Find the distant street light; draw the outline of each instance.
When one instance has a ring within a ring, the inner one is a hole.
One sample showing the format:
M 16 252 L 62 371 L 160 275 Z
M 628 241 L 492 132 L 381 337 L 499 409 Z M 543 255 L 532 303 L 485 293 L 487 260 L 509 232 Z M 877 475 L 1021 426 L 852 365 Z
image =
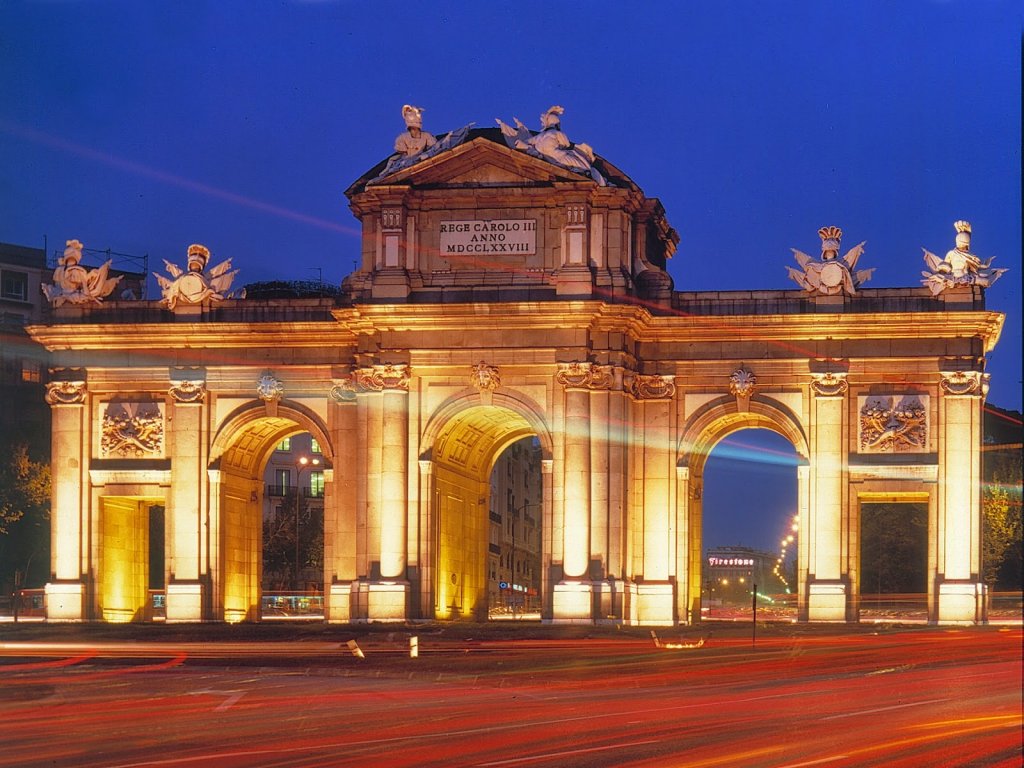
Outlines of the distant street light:
M 295 553 L 293 569 L 293 590 L 298 590 L 299 586 L 299 561 L 300 543 L 299 530 L 301 495 L 301 474 L 304 469 L 318 466 L 321 463 L 319 458 L 310 458 L 306 456 L 301 456 L 295 461 L 296 473 L 295 521 L 294 531 L 295 541 Z

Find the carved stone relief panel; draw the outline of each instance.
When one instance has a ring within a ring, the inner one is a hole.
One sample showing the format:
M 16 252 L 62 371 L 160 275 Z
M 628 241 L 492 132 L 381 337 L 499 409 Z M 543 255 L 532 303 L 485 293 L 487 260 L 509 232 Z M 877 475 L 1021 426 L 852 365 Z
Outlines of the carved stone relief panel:
M 155 402 L 132 402 L 118 401 L 107 404 L 102 413 L 100 454 L 101 458 L 158 458 L 163 456 L 165 424 L 162 404 Z
M 899 395 L 871 395 L 858 397 L 858 444 L 860 453 L 921 453 L 927 451 L 929 428 L 929 395 L 903 394 Z

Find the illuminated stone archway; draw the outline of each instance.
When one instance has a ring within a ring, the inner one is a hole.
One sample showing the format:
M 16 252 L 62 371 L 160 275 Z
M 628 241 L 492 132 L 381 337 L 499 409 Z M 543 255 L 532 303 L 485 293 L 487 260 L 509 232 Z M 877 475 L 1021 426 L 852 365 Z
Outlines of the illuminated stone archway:
M 744 429 L 765 429 L 779 435 L 792 445 L 798 456 L 797 481 L 797 504 L 802 534 L 807 523 L 809 484 L 808 442 L 797 416 L 784 403 L 761 397 L 744 400 L 733 397 L 722 397 L 707 403 L 698 409 L 688 421 L 679 448 L 680 457 L 677 469 L 680 524 L 685 530 L 677 556 L 680 562 L 679 572 L 685 577 L 679 591 L 681 615 L 689 614 L 692 621 L 699 621 L 701 608 L 702 580 L 703 502 L 704 470 L 713 448 L 728 436 Z M 810 546 L 810 536 L 800 535 L 798 551 L 798 612 L 806 614 L 805 588 Z
M 118 515 L 130 517 L 127 500 L 165 502 L 167 621 L 256 618 L 250 508 L 268 446 L 293 428 L 311 432 L 329 453 L 334 473 L 325 478 L 325 606 L 328 622 L 387 622 L 480 615 L 479 530 L 481 487 L 498 451 L 516 436 L 535 434 L 542 443 L 545 621 L 669 625 L 699 618 L 700 484 L 707 455 L 718 440 L 741 427 L 767 428 L 784 435 L 800 455 L 800 615 L 810 621 L 858 620 L 860 505 L 882 499 L 928 499 L 930 621 L 969 624 L 986 618 L 981 568 L 981 415 L 986 390 L 985 357 L 998 342 L 1004 316 L 985 308 L 984 282 L 857 290 L 833 257 L 841 230 L 823 227 L 822 259 L 796 290 L 677 291 L 666 266 L 680 239 L 661 204 L 603 156 L 571 168 L 494 128 L 454 131 L 424 154 L 381 159 L 345 192 L 362 231 L 358 265 L 335 293 L 293 299 L 225 298 L 217 290 L 170 290 L 161 301 L 63 304 L 28 332 L 51 354 L 53 574 L 47 589 L 47 615 L 54 620 L 103 619 L 99 590 L 106 594 Z M 686 262 L 679 271 L 728 269 L 727 262 Z M 214 276 L 190 272 L 182 280 L 204 285 Z M 118 616 L 139 616 L 132 597 Z
M 310 432 L 320 445 L 324 456 L 325 474 L 330 477 L 333 449 L 324 426 L 316 415 L 301 405 L 284 401 L 269 410 L 263 404 L 250 404 L 242 407 L 227 418 L 212 443 L 210 479 L 210 545 L 209 568 L 213 614 L 230 622 L 257 620 L 260 616 L 262 569 L 262 518 L 265 491 L 264 470 L 271 453 L 283 439 L 301 432 Z M 325 515 L 333 500 L 330 484 L 325 482 Z M 328 535 L 325 529 L 325 551 L 328 547 Z

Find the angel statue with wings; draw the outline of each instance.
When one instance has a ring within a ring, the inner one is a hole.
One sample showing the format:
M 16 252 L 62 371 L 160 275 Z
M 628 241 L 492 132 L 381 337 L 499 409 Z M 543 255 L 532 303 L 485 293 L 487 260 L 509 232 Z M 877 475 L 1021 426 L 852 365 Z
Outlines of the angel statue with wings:
M 208 301 L 217 301 L 234 298 L 244 298 L 245 291 L 229 293 L 231 285 L 239 270 L 231 270 L 231 259 L 226 260 L 208 270 L 206 268 L 210 255 L 209 249 L 199 244 L 193 244 L 188 247 L 187 258 L 187 272 L 164 259 L 166 269 L 173 279 L 169 279 L 153 273 L 162 291 L 163 301 L 172 311 L 180 304 L 196 305 Z
M 827 296 L 843 294 L 856 295 L 856 289 L 869 280 L 875 268 L 856 271 L 857 262 L 864 251 L 865 241 L 852 248 L 842 258 L 838 258 L 842 233 L 838 227 L 831 226 L 820 229 L 818 233 L 822 241 L 822 253 L 820 261 L 796 249 L 791 249 L 803 272 L 787 266 L 789 277 L 808 292 Z
M 54 307 L 59 307 L 66 303 L 73 304 L 99 303 L 112 292 L 122 277 L 109 277 L 110 259 L 97 269 L 87 269 L 80 264 L 82 258 L 83 244 L 76 239 L 66 241 L 66 247 L 63 255 L 58 261 L 58 265 L 53 274 L 54 284 L 41 284 L 41 290 Z

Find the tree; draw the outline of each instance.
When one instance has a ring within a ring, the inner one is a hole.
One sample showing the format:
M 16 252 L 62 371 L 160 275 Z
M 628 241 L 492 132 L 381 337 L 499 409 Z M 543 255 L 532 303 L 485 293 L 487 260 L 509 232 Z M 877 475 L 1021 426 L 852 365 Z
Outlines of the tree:
M 898 503 L 894 504 L 862 504 L 861 512 L 861 593 L 921 593 L 926 591 L 927 543 L 927 505 L 915 503 Z
M 46 581 L 49 564 L 49 533 L 51 476 L 49 462 L 35 460 L 24 443 L 0 445 L 0 580 L 6 593 L 14 583 L 16 573 L 20 572 L 24 577 L 22 584 L 26 586 L 40 585 Z
M 982 539 L 983 579 L 990 589 L 996 588 L 998 582 L 1005 581 L 1009 589 L 1020 589 L 1021 578 L 1020 574 L 1022 530 L 1021 497 L 1021 471 L 1020 450 L 1016 449 L 986 456 L 986 478 L 982 499 L 982 513 L 983 535 Z M 1007 570 L 1014 570 L 1016 574 L 1006 574 Z

